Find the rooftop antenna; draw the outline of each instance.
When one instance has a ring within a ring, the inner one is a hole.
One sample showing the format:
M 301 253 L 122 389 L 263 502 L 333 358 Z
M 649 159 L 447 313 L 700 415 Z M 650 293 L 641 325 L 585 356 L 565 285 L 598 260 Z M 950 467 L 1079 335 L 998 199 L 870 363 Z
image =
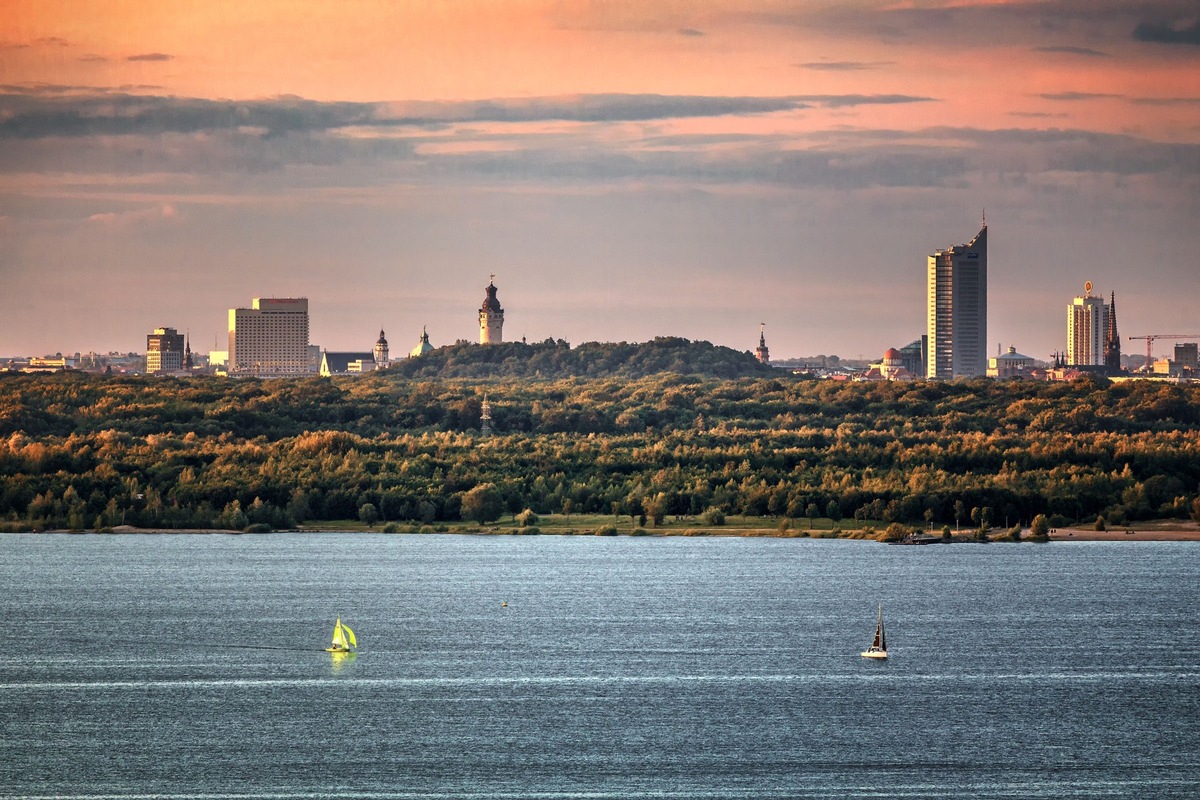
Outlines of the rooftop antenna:
M 987 223 L 986 222 L 986 210 L 984 207 L 982 210 L 982 226 L 986 228 Z

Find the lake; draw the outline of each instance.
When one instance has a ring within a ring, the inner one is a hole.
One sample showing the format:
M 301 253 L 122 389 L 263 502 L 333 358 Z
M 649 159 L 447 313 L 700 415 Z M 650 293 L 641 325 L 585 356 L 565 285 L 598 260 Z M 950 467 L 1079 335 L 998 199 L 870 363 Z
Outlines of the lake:
M 1192 798 L 1200 781 L 1200 590 L 1200 545 L 1187 542 L 1010 544 L 892 547 L 861 541 L 799 539 L 325 534 L 219 535 L 122 535 L 0 534 L 0 795 L 63 798 L 223 797 L 258 798 L 389 797 L 414 798 Z M 360 653 L 347 660 L 325 653 L 337 616 L 357 632 Z M 883 603 L 891 659 L 879 663 L 859 657 L 874 633 L 877 603 Z

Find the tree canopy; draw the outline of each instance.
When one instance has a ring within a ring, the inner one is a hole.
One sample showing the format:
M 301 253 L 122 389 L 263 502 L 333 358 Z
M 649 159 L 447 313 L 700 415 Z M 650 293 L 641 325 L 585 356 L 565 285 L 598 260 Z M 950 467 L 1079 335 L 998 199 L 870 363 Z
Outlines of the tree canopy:
M 486 484 L 505 512 L 695 515 L 711 513 L 800 518 L 816 514 L 885 522 L 1010 525 L 1042 514 L 1051 519 L 1127 521 L 1200 514 L 1200 388 L 1143 381 L 1116 384 L 1089 380 L 1057 384 L 994 381 L 871 383 L 796 380 L 786 373 L 731 378 L 671 370 L 647 375 L 450 377 L 426 378 L 395 369 L 359 377 L 270 380 L 110 378 L 77 374 L 0 376 L 0 521 L 10 528 L 93 528 L 125 523 L 150 527 L 279 527 L 320 519 L 453 520 L 472 514 L 467 494 Z M 479 428 L 483 396 L 488 396 L 494 436 L 483 438 Z M 559 345 L 533 346 L 557 354 Z

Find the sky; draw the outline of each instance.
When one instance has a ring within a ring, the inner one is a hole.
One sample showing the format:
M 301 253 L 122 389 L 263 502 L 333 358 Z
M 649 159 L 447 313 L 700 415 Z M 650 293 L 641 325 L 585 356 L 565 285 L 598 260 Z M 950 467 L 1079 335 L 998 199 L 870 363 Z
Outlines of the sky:
M 194 351 L 226 350 L 228 310 L 261 297 L 308 297 L 312 342 L 330 350 L 369 350 L 383 328 L 395 356 L 414 347 L 424 326 L 435 346 L 478 337 L 477 312 L 492 274 L 505 312 L 504 339 L 637 342 L 670 334 L 751 351 L 763 323 L 773 359 L 826 354 L 872 359 L 925 333 L 926 259 L 934 250 L 970 241 L 986 216 L 989 242 L 989 352 L 1010 347 L 1041 360 L 1066 347 L 1066 307 L 1090 280 L 1099 295 L 1115 292 L 1121 335 L 1200 334 L 1197 303 L 1200 257 L 1200 6 L 1193 0 L 790 0 L 172 0 L 0 0 L 0 356 L 145 350 L 146 335 L 161 325 L 189 332 Z M 1125 340 L 1124 352 L 1144 353 L 1144 342 Z

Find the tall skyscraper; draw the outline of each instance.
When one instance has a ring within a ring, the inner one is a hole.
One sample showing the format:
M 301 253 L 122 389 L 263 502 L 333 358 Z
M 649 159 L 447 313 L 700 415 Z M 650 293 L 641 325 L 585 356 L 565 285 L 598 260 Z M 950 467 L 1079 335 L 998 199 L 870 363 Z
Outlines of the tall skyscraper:
M 228 371 L 230 375 L 290 376 L 310 373 L 308 300 L 304 298 L 254 298 L 251 308 L 229 308 L 229 342 Z
M 1092 284 L 1089 280 L 1085 285 L 1085 295 L 1075 297 L 1067 309 L 1067 339 L 1066 360 L 1068 366 L 1102 366 L 1106 364 L 1105 356 L 1109 329 L 1108 309 L 1102 298 L 1092 295 Z
M 184 368 L 185 346 L 185 337 L 177 333 L 176 329 L 164 327 L 154 329 L 154 333 L 147 335 L 146 370 L 148 374 L 167 372 L 178 372 Z
M 986 375 L 987 365 L 987 222 L 969 243 L 937 251 L 928 257 L 927 267 L 928 311 L 928 343 L 926 376 L 932 379 L 945 379 Z
M 498 344 L 502 342 L 502 330 L 504 319 L 504 313 L 496 296 L 497 289 L 494 285 L 494 276 L 493 274 L 486 290 L 486 295 L 479 311 L 480 339 L 480 344 Z

